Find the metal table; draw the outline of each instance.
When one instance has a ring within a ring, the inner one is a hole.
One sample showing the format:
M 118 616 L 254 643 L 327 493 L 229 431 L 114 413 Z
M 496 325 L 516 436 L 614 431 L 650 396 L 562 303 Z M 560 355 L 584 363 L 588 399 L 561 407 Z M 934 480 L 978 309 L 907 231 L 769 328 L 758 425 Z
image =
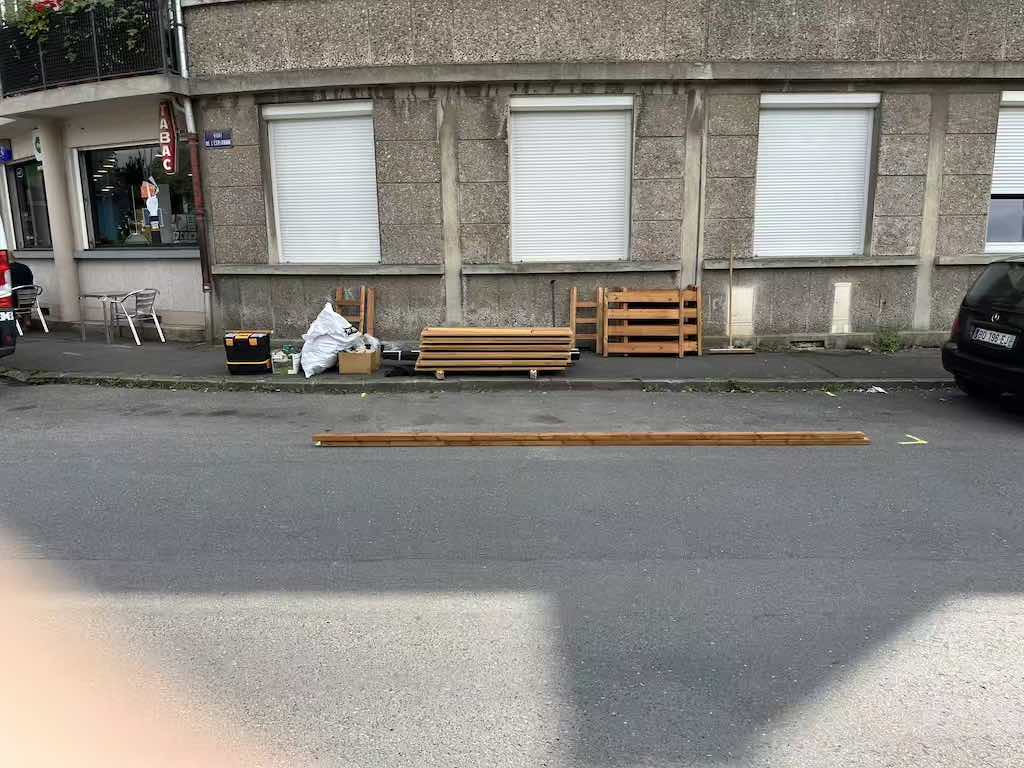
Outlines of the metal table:
M 111 291 L 92 291 L 79 294 L 80 327 L 81 341 L 86 341 L 84 299 L 95 299 L 101 302 L 103 313 L 103 320 L 106 344 L 112 343 L 111 332 L 111 320 L 110 303 L 122 300 L 131 291 L 119 290 Z

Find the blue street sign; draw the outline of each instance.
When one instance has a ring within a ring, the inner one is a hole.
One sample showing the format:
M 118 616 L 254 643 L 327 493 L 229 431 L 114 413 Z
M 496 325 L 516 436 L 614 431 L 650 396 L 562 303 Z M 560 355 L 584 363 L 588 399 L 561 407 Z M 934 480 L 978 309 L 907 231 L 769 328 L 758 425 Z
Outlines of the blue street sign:
M 208 149 L 223 148 L 229 148 L 233 146 L 232 129 L 226 129 L 224 130 L 208 130 L 204 132 L 204 147 Z
M 0 145 L 0 164 L 10 163 L 13 159 L 13 150 L 11 146 Z

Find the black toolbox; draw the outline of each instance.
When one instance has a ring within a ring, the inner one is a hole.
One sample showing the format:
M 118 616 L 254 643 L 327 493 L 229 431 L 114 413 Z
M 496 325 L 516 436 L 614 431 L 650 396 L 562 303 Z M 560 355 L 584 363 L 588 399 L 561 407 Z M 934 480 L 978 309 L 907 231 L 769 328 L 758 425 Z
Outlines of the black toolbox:
M 224 340 L 227 366 L 231 374 L 272 373 L 273 369 L 270 341 L 272 330 L 256 330 L 242 331 L 225 331 Z

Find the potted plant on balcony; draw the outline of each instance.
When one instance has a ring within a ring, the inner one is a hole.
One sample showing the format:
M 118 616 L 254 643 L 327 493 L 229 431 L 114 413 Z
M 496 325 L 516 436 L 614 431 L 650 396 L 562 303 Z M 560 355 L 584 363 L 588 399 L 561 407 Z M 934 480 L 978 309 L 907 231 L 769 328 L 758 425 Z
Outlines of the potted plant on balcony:
M 56 14 L 68 17 L 102 9 L 106 11 L 106 22 L 112 30 L 116 30 L 121 37 L 120 42 L 126 51 L 135 52 L 143 48 L 145 32 L 150 22 L 150 18 L 145 0 L 37 0 L 37 2 L 21 5 L 14 19 L 14 25 L 27 37 L 32 40 L 45 39 Z M 73 60 L 76 56 L 75 49 L 89 32 L 83 25 L 73 25 L 65 29 L 64 42 L 65 53 Z

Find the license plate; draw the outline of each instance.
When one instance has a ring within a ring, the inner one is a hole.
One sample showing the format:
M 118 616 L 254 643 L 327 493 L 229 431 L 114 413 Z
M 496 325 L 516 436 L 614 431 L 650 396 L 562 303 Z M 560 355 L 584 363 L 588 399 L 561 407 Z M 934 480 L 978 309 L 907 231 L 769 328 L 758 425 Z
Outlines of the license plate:
M 14 311 L 5 311 L 0 313 L 0 321 L 14 321 Z
M 998 332 L 981 328 L 974 328 L 972 335 L 972 339 L 981 342 L 1010 349 L 1014 347 L 1016 340 L 1016 335 Z

